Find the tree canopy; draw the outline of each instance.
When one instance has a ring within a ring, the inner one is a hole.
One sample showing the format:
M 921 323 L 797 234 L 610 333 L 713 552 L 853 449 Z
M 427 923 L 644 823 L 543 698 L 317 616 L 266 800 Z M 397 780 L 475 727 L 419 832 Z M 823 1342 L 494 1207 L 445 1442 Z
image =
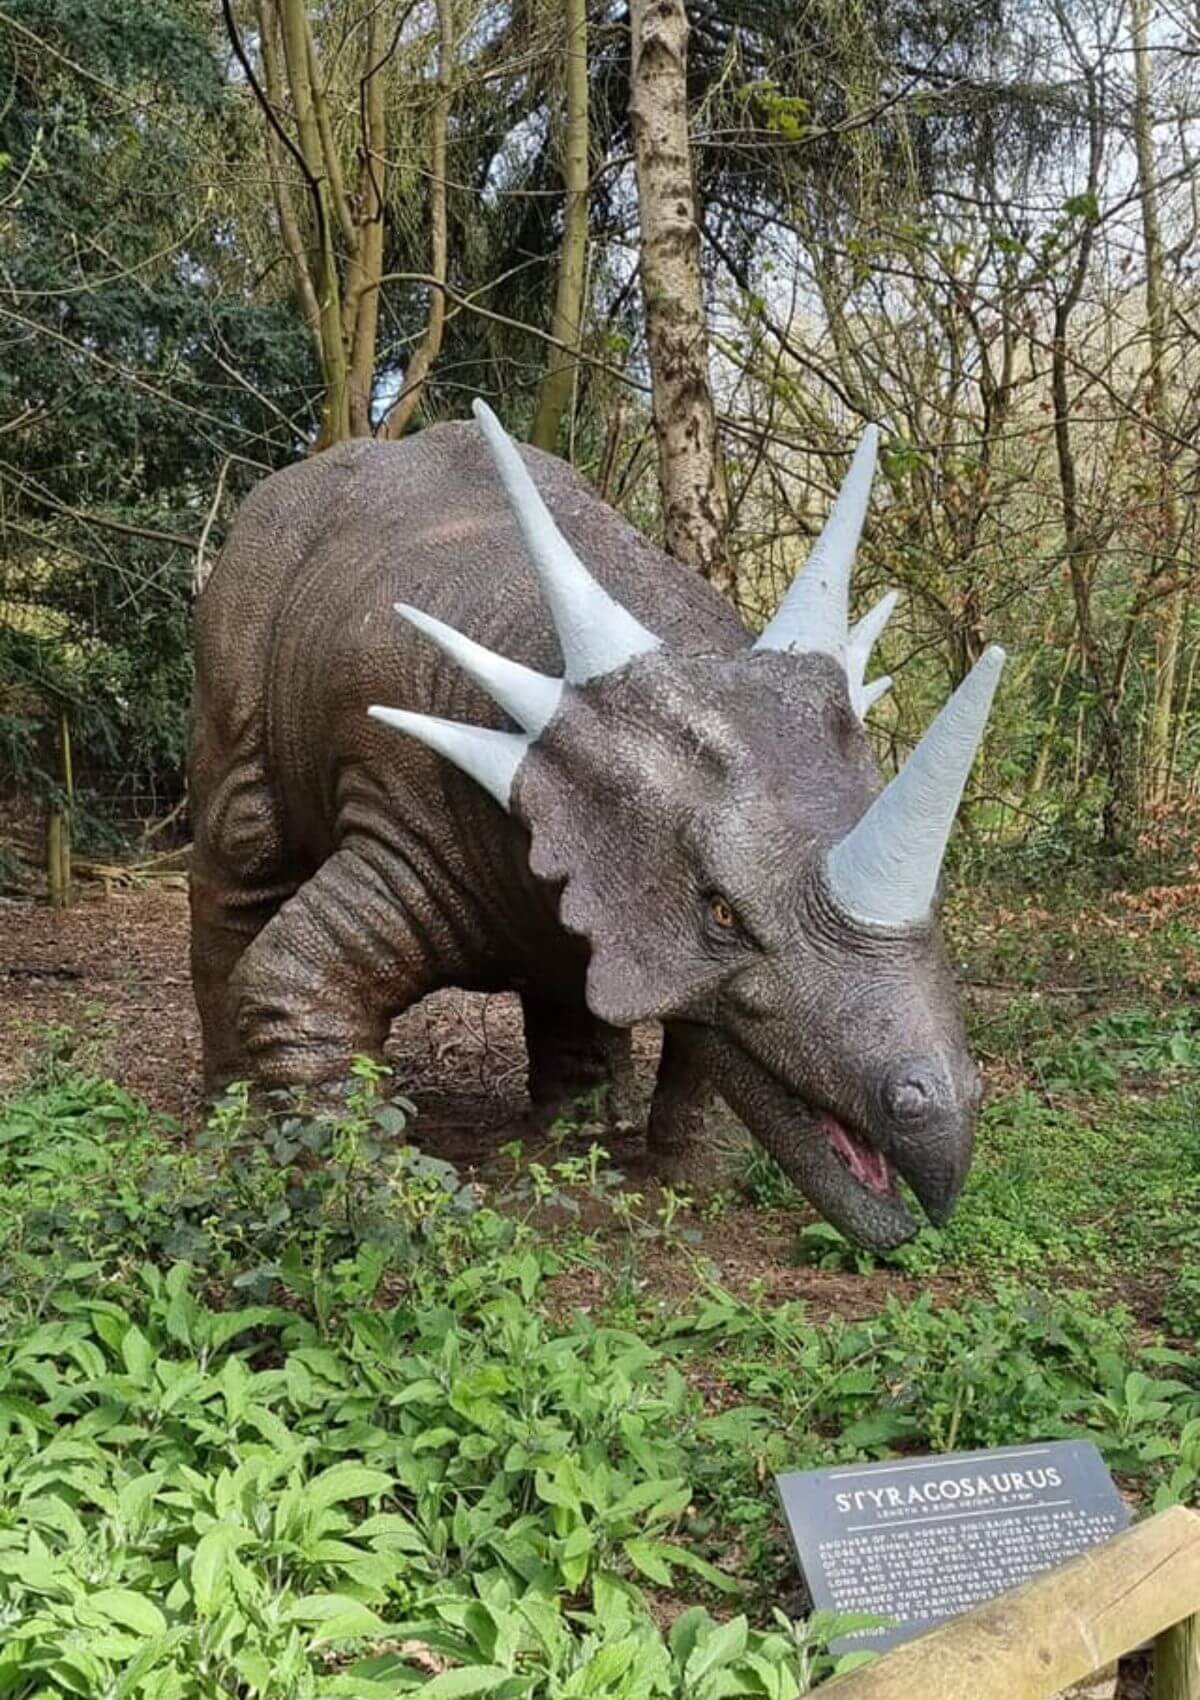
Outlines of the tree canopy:
M 491 398 L 516 434 L 531 431 L 548 369 L 558 364 L 557 399 L 536 428 L 651 532 L 663 534 L 651 392 L 657 376 L 640 278 L 654 234 L 638 205 L 629 12 L 531 0 L 332 0 L 6 0 L 0 11 L 0 205 L 4 235 L 0 297 L 0 745 L 9 785 L 51 800 L 63 785 L 53 734 L 65 711 L 75 740 L 76 811 L 85 831 L 157 817 L 181 795 L 191 599 L 242 496 L 266 473 L 348 431 L 397 435 Z M 776 0 L 695 0 L 686 7 L 688 158 L 724 502 L 719 549 L 727 586 L 751 625 L 764 619 L 814 534 L 863 423 L 882 425 L 884 461 L 858 580 L 863 601 L 895 582 L 907 593 L 884 658 L 906 681 L 872 718 L 885 757 L 900 760 L 927 716 L 991 637 L 1012 643 L 1018 657 L 979 785 L 980 820 L 1002 836 L 1119 844 L 1195 796 L 1200 735 L 1195 699 L 1196 284 L 1194 266 L 1195 36 L 1187 19 L 1100 0 L 795 6 Z M 586 54 L 586 90 L 569 95 L 571 54 Z

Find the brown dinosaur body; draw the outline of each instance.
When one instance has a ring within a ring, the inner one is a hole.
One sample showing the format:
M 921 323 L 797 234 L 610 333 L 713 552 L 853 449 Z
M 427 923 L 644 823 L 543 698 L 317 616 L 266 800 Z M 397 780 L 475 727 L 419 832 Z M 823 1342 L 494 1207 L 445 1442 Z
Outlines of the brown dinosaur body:
M 199 604 L 190 769 L 195 845 L 191 887 L 193 972 L 210 1090 L 241 1076 L 268 1085 L 337 1083 L 355 1053 L 379 1053 L 392 1016 L 439 986 L 519 991 L 524 1004 L 533 1096 L 545 1102 L 606 1075 L 622 1089 L 627 1036 L 590 1017 L 584 996 L 588 945 L 557 920 L 556 892 L 529 871 L 528 832 L 467 778 L 421 745 L 399 741 L 365 712 L 381 701 L 480 724 L 507 723 L 488 697 L 392 610 L 398 600 L 413 602 L 511 657 L 553 673 L 561 668 L 557 642 L 510 510 L 475 426 L 448 424 L 393 445 L 364 442 L 338 447 L 266 480 L 244 505 Z M 692 572 L 648 544 L 560 460 L 529 453 L 557 521 L 603 584 L 679 652 L 734 653 L 749 642 L 730 608 Z M 677 1144 L 693 1126 L 700 1089 L 667 1056 L 661 1104 L 686 1105 L 686 1115 L 655 1118 L 663 1140 Z
M 615 1114 L 627 1116 L 629 1029 L 644 1019 L 663 1023 L 664 1047 L 648 1128 L 652 1147 L 693 1170 L 707 1088 L 715 1088 L 826 1216 L 870 1245 L 896 1245 L 917 1227 L 898 1186 L 905 1179 L 934 1221 L 949 1212 L 969 1165 L 979 1092 L 936 923 L 937 872 L 1003 658 L 990 650 L 937 718 L 903 772 L 883 790 L 861 718 L 888 681 L 864 682 L 869 653 L 894 597 L 849 629 L 849 571 L 870 488 L 875 436 L 868 432 L 810 562 L 755 642 L 702 579 L 651 546 L 560 460 L 514 447 L 485 407 L 479 425 L 436 426 L 398 445 L 345 444 L 267 480 L 245 504 L 199 605 L 191 755 L 193 970 L 210 1089 L 239 1076 L 268 1087 L 340 1085 L 357 1053 L 379 1054 L 393 1016 L 440 986 L 519 992 L 524 1009 L 532 1098 L 547 1106 L 606 1080 Z

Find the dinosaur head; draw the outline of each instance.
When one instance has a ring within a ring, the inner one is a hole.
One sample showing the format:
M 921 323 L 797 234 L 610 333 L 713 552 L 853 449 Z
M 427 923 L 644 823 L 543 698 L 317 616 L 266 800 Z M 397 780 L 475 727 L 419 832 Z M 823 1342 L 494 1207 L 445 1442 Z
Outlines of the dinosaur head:
M 650 1019 L 688 1025 L 710 1082 L 825 1217 L 877 1250 L 900 1244 L 918 1228 L 897 1184 L 905 1180 L 933 1222 L 947 1218 L 968 1170 L 980 1093 L 936 920 L 940 863 L 1005 657 L 991 648 L 938 715 L 900 774 L 883 787 L 860 717 L 889 681 L 863 682 L 871 648 L 895 602 L 894 594 L 849 630 L 849 575 L 873 476 L 874 433 L 864 438 L 823 535 L 768 628 L 736 656 L 672 655 L 594 580 L 555 527 L 520 456 L 488 409 L 475 406 L 542 586 L 564 657 L 564 677 L 551 679 L 485 649 L 413 607 L 397 610 L 462 666 L 523 730 L 480 729 L 385 707 L 370 711 L 462 767 L 528 829 L 532 871 L 559 888 L 561 921 L 590 942 L 587 1000 L 595 1015 L 618 1027 Z

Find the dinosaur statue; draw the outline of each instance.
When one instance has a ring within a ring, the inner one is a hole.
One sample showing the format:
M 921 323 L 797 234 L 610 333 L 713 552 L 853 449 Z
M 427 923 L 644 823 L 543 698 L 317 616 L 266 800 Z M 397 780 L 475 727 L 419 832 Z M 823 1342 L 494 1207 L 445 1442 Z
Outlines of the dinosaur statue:
M 433 426 L 400 443 L 348 442 L 269 477 L 245 502 L 199 604 L 189 780 L 196 841 L 191 873 L 192 967 L 210 1089 L 236 1078 L 317 1088 L 344 1080 L 355 1053 L 379 1054 L 393 1016 L 439 986 L 520 993 L 533 1101 L 548 1105 L 595 1081 L 628 1091 L 630 1027 L 660 1021 L 664 1044 L 648 1122 L 648 1147 L 668 1167 L 704 1162 L 704 1102 L 715 1089 L 830 1222 L 873 1248 L 896 1246 L 918 1228 L 897 1184 L 901 1176 L 934 1223 L 948 1216 L 968 1170 L 980 1093 L 936 919 L 940 863 L 1005 656 L 990 648 L 942 710 L 899 775 L 883 788 L 861 718 L 889 681 L 864 682 L 868 657 L 896 596 L 848 629 L 849 577 L 874 472 L 874 430 L 861 443 L 824 532 L 771 622 L 755 640 L 701 577 L 650 545 L 559 459 L 515 446 L 481 402 L 477 422 Z

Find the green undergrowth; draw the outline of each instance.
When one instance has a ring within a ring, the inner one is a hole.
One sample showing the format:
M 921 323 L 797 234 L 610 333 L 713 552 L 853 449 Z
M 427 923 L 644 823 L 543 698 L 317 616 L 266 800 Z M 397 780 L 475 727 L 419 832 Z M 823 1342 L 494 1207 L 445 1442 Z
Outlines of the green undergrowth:
M 803 1307 L 733 1297 L 696 1257 L 694 1298 L 680 1312 L 638 1279 L 613 1283 L 607 1306 L 572 1313 L 559 1294 L 574 1262 L 606 1255 L 577 1229 L 556 1241 L 533 1222 L 547 1172 L 526 1173 L 496 1205 L 405 1143 L 408 1106 L 383 1103 L 369 1067 L 337 1117 L 290 1114 L 258 1127 L 234 1094 L 190 1147 L 121 1088 L 53 1065 L 0 1112 L 0 1694 L 19 1700 L 65 1695 L 201 1700 L 219 1696 L 499 1695 L 502 1700 L 800 1694 L 831 1669 L 828 1620 L 803 1618 L 769 1477 L 779 1468 L 1086 1433 L 1146 1504 L 1190 1498 L 1200 1471 L 1200 1365 L 1193 1354 L 1136 1337 L 1128 1315 L 1078 1293 L 1041 1294 L 1009 1283 L 953 1306 L 891 1301 L 872 1319 L 816 1324 Z M 559 1165 L 553 1185 L 577 1193 L 619 1186 L 596 1156 Z M 623 1203 L 629 1257 L 639 1244 L 635 1195 Z
M 5 1239 L 0 1344 L 0 1695 L 177 1697 L 387 1695 L 538 1697 L 756 1694 L 790 1700 L 824 1667 L 823 1629 L 766 1612 L 749 1621 L 740 1581 L 678 1535 L 692 1498 L 698 1410 L 683 1375 L 652 1341 L 594 1318 L 556 1324 L 539 1298 L 558 1260 L 517 1218 L 482 1207 L 451 1171 L 402 1145 L 404 1106 L 381 1104 L 373 1071 L 365 1070 L 344 1114 L 332 1120 L 286 1117 L 267 1138 L 235 1095 L 190 1152 L 119 1087 L 57 1073 L 0 1112 L 0 1227 Z M 648 1591 L 684 1585 L 699 1597 L 662 1628 Z
M 944 921 L 951 958 L 972 992 L 1045 994 L 1054 1008 L 1072 997 L 1101 1008 L 1194 996 L 1200 982 L 1200 924 L 1194 900 L 1195 829 L 1182 834 L 1183 854 L 1156 866 L 1152 857 L 1115 865 L 1096 859 L 1071 871 L 1024 866 L 1017 847 L 1008 847 L 967 875 L 951 880 Z

